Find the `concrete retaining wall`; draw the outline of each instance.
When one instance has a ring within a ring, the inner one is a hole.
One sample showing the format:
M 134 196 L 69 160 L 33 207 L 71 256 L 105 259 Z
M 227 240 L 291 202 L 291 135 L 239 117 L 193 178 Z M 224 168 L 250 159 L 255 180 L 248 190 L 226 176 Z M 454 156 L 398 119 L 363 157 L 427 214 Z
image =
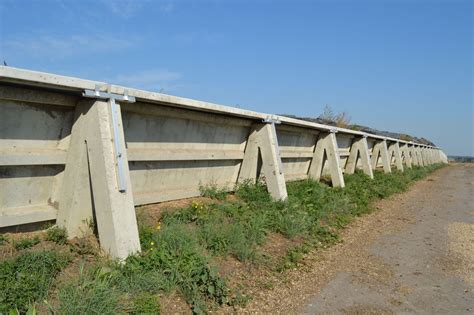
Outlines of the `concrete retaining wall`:
M 286 199 L 285 181 L 312 178 L 319 179 L 321 175 L 330 175 L 334 186 L 344 186 L 343 172 L 352 173 L 355 167 L 363 169 L 370 177 L 374 168 L 379 167 L 389 172 L 393 169 L 443 162 L 447 163 L 446 155 L 438 148 L 290 118 L 275 116 L 155 93 L 130 89 L 127 94 L 137 99 L 135 103 L 121 102 L 118 106 L 118 133 L 114 134 L 113 109 L 107 99 L 84 98 L 83 90 L 95 90 L 97 83 L 103 87 L 101 91 L 123 95 L 124 87 L 106 86 L 102 83 L 0 66 L 0 227 L 58 219 L 58 224 L 67 227 L 72 237 L 79 234 L 85 223 L 95 212 L 101 243 L 113 256 L 122 257 L 140 249 L 133 206 L 195 196 L 199 195 L 199 186 L 211 184 L 232 189 L 237 182 L 249 179 L 255 181 L 259 176 L 264 178 L 273 198 Z M 118 191 L 118 174 L 115 142 L 124 149 L 126 192 Z

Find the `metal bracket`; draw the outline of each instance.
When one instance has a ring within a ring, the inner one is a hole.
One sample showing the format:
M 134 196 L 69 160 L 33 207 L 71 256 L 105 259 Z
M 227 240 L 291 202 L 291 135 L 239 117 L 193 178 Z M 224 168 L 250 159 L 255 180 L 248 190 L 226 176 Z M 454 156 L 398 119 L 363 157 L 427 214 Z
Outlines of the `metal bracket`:
M 107 93 L 101 90 L 102 86 L 97 84 L 95 87 L 95 90 L 84 90 L 82 94 L 85 97 L 91 98 L 102 99 L 107 100 L 110 107 L 111 113 L 112 122 L 114 138 L 115 155 L 117 164 L 118 186 L 118 190 L 123 193 L 126 192 L 126 183 L 124 171 L 124 162 L 123 157 L 122 146 L 120 141 L 121 137 L 120 128 L 118 121 L 119 110 L 117 105 L 117 101 L 122 102 L 135 103 L 135 97 L 127 95 L 129 91 L 125 90 L 123 95 L 108 92 L 110 91 L 110 86 L 108 85 L 105 86 Z
M 106 99 L 113 99 L 116 101 L 134 103 L 136 100 L 134 96 L 129 96 L 128 94 L 128 90 L 124 90 L 124 94 L 122 95 L 120 94 L 110 93 L 111 86 L 106 84 L 104 85 L 96 84 L 94 90 L 85 89 L 82 94 L 85 97 L 93 98 Z M 103 91 L 103 87 L 105 87 L 106 91 Z
M 267 116 L 266 118 L 261 121 L 265 123 L 277 124 L 281 124 L 281 121 L 277 119 L 272 116 Z
M 272 116 L 267 116 L 266 118 L 262 120 L 262 122 L 267 124 L 271 124 L 271 128 L 272 136 L 274 137 L 275 141 L 274 145 L 275 147 L 276 154 L 278 159 L 278 165 L 280 174 L 283 174 L 283 167 L 278 141 L 275 124 L 281 124 L 281 120 L 276 119 Z

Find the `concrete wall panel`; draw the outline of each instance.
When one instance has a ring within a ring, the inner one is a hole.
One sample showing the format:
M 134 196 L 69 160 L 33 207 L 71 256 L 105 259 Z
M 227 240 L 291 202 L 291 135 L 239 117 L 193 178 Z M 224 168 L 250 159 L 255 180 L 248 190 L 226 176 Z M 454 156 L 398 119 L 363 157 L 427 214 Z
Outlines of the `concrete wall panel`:
M 232 160 L 212 160 L 210 161 L 171 161 L 149 162 L 130 162 L 129 166 L 134 196 L 135 204 L 138 205 L 195 196 L 199 195 L 199 187 L 202 185 L 216 185 L 219 187 L 231 189 L 234 187 L 238 174 L 240 161 Z

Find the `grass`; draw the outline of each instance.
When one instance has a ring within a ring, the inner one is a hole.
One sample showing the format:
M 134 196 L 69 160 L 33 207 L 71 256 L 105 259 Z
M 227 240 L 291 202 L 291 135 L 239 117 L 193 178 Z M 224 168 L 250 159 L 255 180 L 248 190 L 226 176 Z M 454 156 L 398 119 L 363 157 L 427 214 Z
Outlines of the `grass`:
M 201 194 L 201 196 L 215 199 L 222 200 L 226 199 L 229 190 L 224 188 L 220 188 L 215 184 L 209 184 L 211 185 L 203 186 L 205 185 L 200 185 L 199 190 Z
M 56 226 L 52 227 L 47 230 L 46 240 L 54 242 L 60 245 L 62 245 L 66 244 L 68 239 L 68 235 L 66 230 L 67 229 Z
M 0 263 L 0 313 L 7 313 L 8 311 L 17 309 L 21 313 L 26 312 L 30 304 L 45 298 L 52 283 L 56 275 L 69 264 L 70 257 L 64 254 L 50 251 L 44 251 L 42 252 L 26 252 L 14 259 L 6 260 Z
M 228 294 L 225 281 L 217 273 L 203 249 L 199 244 L 195 230 L 184 224 L 173 221 L 162 228 L 140 227 L 140 235 L 143 251 L 141 255 L 128 257 L 126 264 L 123 268 L 122 273 L 132 275 L 138 272 L 156 272 L 163 275 L 156 289 L 163 289 L 168 292 L 176 288 L 183 295 L 195 313 L 202 313 L 207 309 L 207 302 L 221 304 L 226 303 Z
M 39 244 L 41 240 L 40 239 L 38 236 L 36 236 L 32 238 L 27 237 L 18 239 L 19 240 L 13 240 L 12 243 L 13 247 L 17 250 L 20 250 L 29 248 L 34 246 L 35 245 Z
M 227 198 L 228 193 L 214 186 L 201 188 L 202 195 L 211 198 L 209 202 L 194 202 L 189 206 L 165 212 L 154 226 L 146 225 L 144 220 L 139 220 L 139 229 L 142 252 L 128 258 L 124 264 L 101 259 L 95 262 L 88 268 L 81 267 L 78 276 L 50 292 L 50 298 L 57 302 L 51 307 L 54 312 L 72 314 L 95 313 L 113 314 L 118 313 L 145 314 L 158 314 L 161 310 L 159 296 L 178 292 L 186 301 L 195 314 L 204 313 L 221 305 L 244 306 L 250 298 L 245 293 L 245 287 L 233 287 L 218 273 L 219 261 L 230 256 L 245 264 L 279 273 L 298 266 L 305 254 L 317 248 L 325 248 L 339 242 L 339 231 L 356 217 L 373 211 L 372 201 L 406 190 L 412 182 L 423 177 L 439 166 L 434 165 L 427 167 L 415 167 L 402 173 L 396 171 L 391 174 L 376 172 L 373 180 L 361 173 L 345 176 L 346 189 L 332 188 L 322 183 L 309 180 L 287 183 L 289 199 L 285 202 L 272 201 L 263 184 L 246 182 L 236 186 L 235 198 Z M 57 273 L 68 264 L 68 260 L 51 252 L 31 253 L 25 250 L 40 240 L 24 238 L 18 241 L 11 240 L 13 246 L 21 253 L 16 259 L 3 262 L 0 268 L 0 313 L 16 308 L 23 313 L 36 301 L 46 298 L 52 282 Z M 264 250 L 269 234 L 280 234 L 292 245 L 275 257 L 269 257 Z M 47 230 L 45 239 L 60 244 L 67 244 L 67 234 L 60 228 L 54 227 Z M 97 258 L 97 253 L 78 241 L 68 244 L 76 257 L 87 255 Z
M 149 293 L 145 292 L 137 296 L 133 302 L 133 309 L 130 314 L 159 314 L 161 309 L 159 302 L 155 296 Z
M 8 238 L 4 235 L 0 235 L 0 246 L 8 243 L 9 242 Z
M 102 268 L 95 268 L 87 272 L 81 267 L 79 278 L 66 284 L 60 289 L 58 294 L 59 302 L 58 314 L 69 314 L 76 315 L 85 314 L 111 314 L 124 313 L 127 309 L 125 304 L 121 300 L 121 293 L 117 288 L 113 286 L 113 279 L 110 273 L 102 273 Z

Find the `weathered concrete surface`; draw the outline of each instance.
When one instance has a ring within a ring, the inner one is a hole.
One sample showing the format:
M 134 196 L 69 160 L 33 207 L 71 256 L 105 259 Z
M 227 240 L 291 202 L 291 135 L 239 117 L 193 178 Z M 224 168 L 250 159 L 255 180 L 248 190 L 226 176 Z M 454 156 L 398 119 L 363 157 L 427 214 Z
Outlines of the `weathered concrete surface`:
M 474 310 L 474 165 L 456 165 L 440 170 L 424 188 L 417 187 L 401 200 L 402 211 L 398 219 L 408 222 L 395 230 L 375 238 L 372 242 L 360 248 L 362 252 L 359 266 L 351 266 L 338 271 L 335 277 L 321 288 L 321 292 L 309 300 L 303 310 L 302 314 L 361 314 L 368 313 L 451 314 L 472 314 Z

